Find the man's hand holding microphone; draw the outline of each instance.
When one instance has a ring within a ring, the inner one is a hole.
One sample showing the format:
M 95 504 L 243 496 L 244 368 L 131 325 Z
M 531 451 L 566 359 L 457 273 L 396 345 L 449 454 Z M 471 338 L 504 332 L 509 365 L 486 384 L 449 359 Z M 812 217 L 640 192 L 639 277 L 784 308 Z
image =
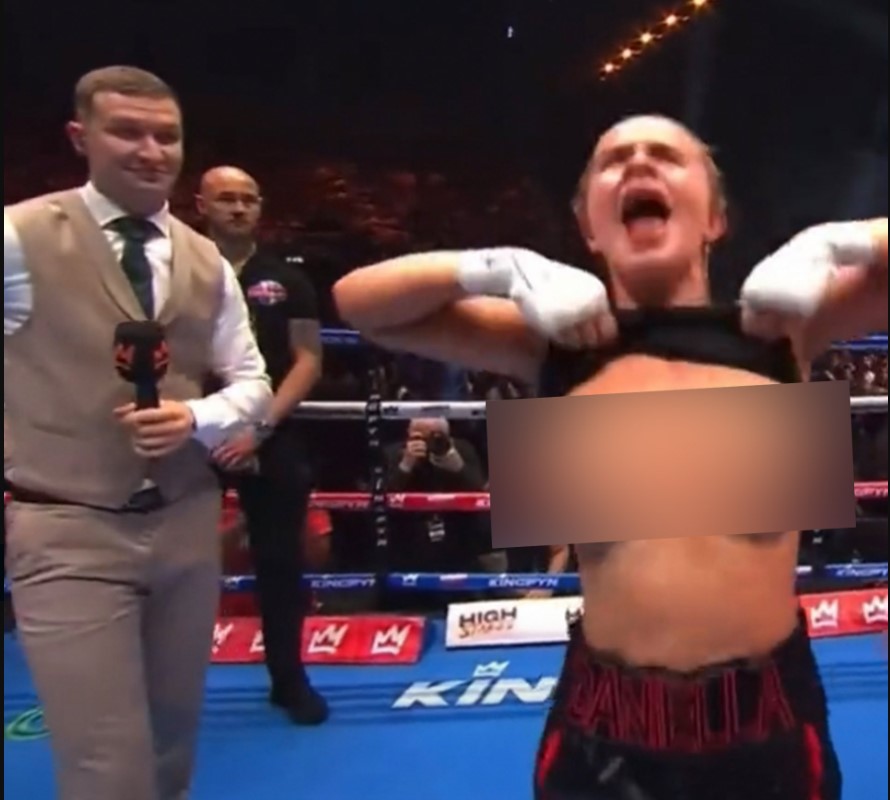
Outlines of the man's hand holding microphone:
M 115 418 L 131 433 L 135 453 L 144 458 L 160 458 L 177 450 L 189 440 L 194 430 L 195 422 L 191 409 L 183 402 L 159 399 L 158 383 L 167 371 L 169 356 L 163 328 L 157 322 L 123 322 L 116 327 L 114 347 L 116 369 L 121 377 L 135 386 L 137 400 L 114 409 Z
M 194 428 L 194 418 L 188 406 L 180 401 L 161 400 L 157 408 L 147 409 L 140 409 L 133 403 L 117 408 L 114 413 L 120 422 L 132 432 L 134 449 L 138 456 L 148 458 L 160 458 L 176 451 L 191 438 Z

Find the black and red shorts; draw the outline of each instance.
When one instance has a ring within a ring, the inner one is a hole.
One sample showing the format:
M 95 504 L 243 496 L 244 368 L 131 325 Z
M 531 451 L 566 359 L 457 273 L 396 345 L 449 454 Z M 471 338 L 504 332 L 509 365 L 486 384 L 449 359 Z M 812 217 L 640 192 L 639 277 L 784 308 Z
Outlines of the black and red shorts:
M 841 776 L 838 761 L 828 733 L 827 703 L 803 617 L 796 631 L 768 657 L 757 663 L 733 662 L 682 676 L 664 670 L 632 668 L 593 650 L 585 640 L 579 623 L 573 624 L 565 662 L 537 756 L 535 783 L 535 800 L 840 800 Z

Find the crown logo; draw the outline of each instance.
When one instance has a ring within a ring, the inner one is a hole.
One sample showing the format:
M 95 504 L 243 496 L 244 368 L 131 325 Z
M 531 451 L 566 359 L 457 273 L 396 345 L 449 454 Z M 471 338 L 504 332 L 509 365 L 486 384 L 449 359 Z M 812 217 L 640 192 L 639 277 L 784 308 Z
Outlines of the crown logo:
M 834 627 L 838 625 L 840 613 L 839 601 L 836 599 L 832 600 L 823 600 L 810 609 L 810 621 L 814 629 L 826 627 Z
M 508 661 L 503 662 L 491 662 L 487 664 L 481 664 L 476 667 L 473 672 L 473 678 L 499 678 L 505 671 L 509 665 Z
M 862 604 L 862 611 L 866 624 L 888 623 L 888 599 L 886 595 L 876 595 L 868 601 Z

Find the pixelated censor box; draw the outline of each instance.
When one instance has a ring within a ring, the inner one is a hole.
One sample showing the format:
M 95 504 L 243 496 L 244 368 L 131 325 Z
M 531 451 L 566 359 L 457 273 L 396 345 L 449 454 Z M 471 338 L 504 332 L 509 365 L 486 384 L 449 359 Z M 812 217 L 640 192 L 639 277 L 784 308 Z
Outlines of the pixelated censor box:
M 619 541 L 635 539 L 766 533 L 819 528 L 851 528 L 856 525 L 849 387 L 844 381 L 519 400 L 493 401 L 487 404 L 492 531 L 494 547 L 510 547 Z

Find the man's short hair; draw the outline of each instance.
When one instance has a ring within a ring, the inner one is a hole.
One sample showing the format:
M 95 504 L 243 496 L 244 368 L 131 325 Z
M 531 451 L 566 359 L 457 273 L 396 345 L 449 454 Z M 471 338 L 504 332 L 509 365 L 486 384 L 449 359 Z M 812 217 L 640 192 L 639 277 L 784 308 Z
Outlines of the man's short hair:
M 159 77 L 147 71 L 132 66 L 112 66 L 94 70 L 83 76 L 76 84 L 74 99 L 75 112 L 79 120 L 87 120 L 94 111 L 94 97 L 101 93 L 114 93 L 126 96 L 157 99 L 171 99 L 178 103 L 178 99 L 172 88 Z

